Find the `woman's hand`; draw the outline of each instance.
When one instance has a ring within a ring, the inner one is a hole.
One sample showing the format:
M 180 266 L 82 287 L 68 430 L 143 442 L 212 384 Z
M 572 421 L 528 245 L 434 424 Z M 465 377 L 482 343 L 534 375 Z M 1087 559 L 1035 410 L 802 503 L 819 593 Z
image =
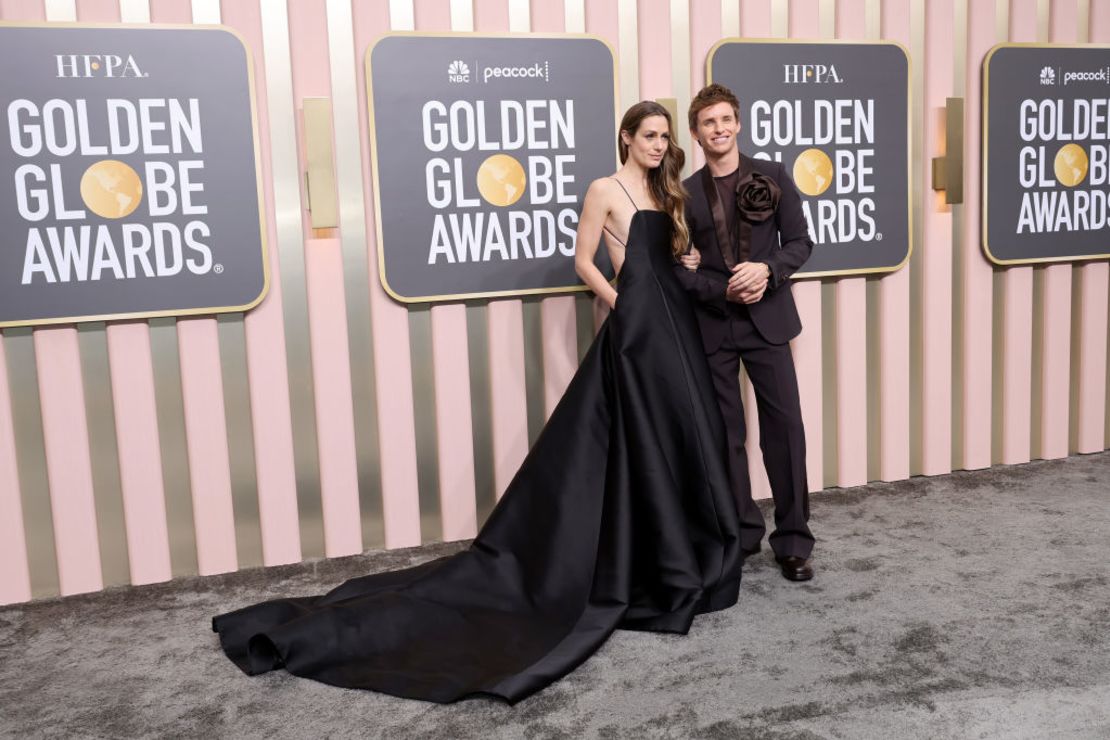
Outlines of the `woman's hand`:
M 684 268 L 691 271 L 697 271 L 700 264 L 700 253 L 696 247 L 691 247 L 688 253 L 682 255 L 679 259 Z

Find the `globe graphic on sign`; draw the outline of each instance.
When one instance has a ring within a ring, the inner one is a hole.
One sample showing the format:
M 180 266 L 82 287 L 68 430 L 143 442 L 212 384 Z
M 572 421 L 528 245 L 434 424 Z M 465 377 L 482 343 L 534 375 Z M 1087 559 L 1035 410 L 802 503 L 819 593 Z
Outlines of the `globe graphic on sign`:
M 493 205 L 502 207 L 512 205 L 523 195 L 526 181 L 523 167 L 515 158 L 505 154 L 497 154 L 489 157 L 480 166 L 477 173 L 477 181 L 479 192 L 485 200 Z
M 833 167 L 830 159 L 822 150 L 811 148 L 800 153 L 795 161 L 793 169 L 793 177 L 798 188 L 805 194 L 812 197 L 822 194 L 831 184 L 833 176 Z
M 1088 157 L 1084 149 L 1079 144 L 1071 143 L 1062 146 L 1056 155 L 1054 163 L 1054 171 L 1057 180 L 1065 186 L 1073 187 L 1082 182 L 1088 171 Z
M 134 169 L 122 162 L 115 160 L 102 160 L 91 165 L 82 176 L 80 184 L 81 197 L 89 210 L 102 217 L 116 219 L 128 216 L 138 207 L 142 196 L 142 183 Z

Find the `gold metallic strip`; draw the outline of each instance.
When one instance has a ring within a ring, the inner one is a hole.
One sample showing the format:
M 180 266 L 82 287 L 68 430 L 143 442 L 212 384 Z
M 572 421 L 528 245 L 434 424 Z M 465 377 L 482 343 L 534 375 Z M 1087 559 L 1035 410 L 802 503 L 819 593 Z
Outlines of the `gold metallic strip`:
M 171 318 L 159 318 L 150 320 L 150 337 L 164 490 L 172 575 L 175 577 L 198 574 L 197 554 L 191 492 L 191 479 L 188 463 L 176 322 Z
M 995 32 L 996 41 L 1000 43 L 1009 40 L 1009 10 L 1010 0 L 995 0 L 996 11 Z
M 411 307 L 408 312 L 409 326 L 411 369 L 411 379 L 413 391 L 413 412 L 418 474 L 418 498 L 422 543 L 443 541 L 442 515 L 439 497 L 440 479 L 439 481 L 435 383 L 431 328 L 431 306 Z
M 65 22 L 65 21 L 74 22 L 77 20 L 76 7 L 76 0 L 45 0 L 45 17 L 47 21 L 54 22 L 58 21 Z
M 617 111 L 618 118 L 630 107 L 640 100 L 637 16 L 637 0 L 618 0 L 619 50 L 619 64 L 620 104 Z
M 585 4 L 586 0 L 565 0 L 565 30 L 570 33 L 585 33 L 586 29 L 585 16 Z
M 741 35 L 740 16 L 740 3 L 736 0 L 721 0 L 721 33 L 722 37 L 735 37 Z
M 1049 42 L 1051 19 L 1051 0 L 1037 0 L 1037 24 L 1038 42 L 1043 43 Z
M 19 474 L 22 511 L 32 598 L 38 598 L 59 595 L 60 589 L 54 538 L 53 521 L 47 472 L 35 352 L 31 328 L 5 329 L 2 333 L 6 357 L 11 409 Z
M 530 17 L 530 5 L 529 0 L 509 0 L 508 10 L 509 18 L 509 31 L 515 33 L 527 33 L 531 30 Z
M 119 458 L 105 326 L 101 323 L 78 324 L 78 340 L 85 405 L 85 421 L 88 435 L 100 556 L 104 587 L 130 583 L 127 537 L 119 465 Z
M 772 17 L 771 24 L 771 33 L 772 37 L 785 38 L 789 35 L 789 23 L 788 0 L 771 0 Z
M 1077 41 L 1080 43 L 1088 43 L 1090 39 L 1090 12 L 1091 14 L 1090 0 L 1077 0 L 1077 12 L 1078 18 Z
M 295 103 L 293 98 L 287 0 L 261 0 L 261 27 L 264 43 L 276 230 L 280 256 L 286 350 L 302 552 L 304 559 L 324 556 L 324 544 L 312 366 L 308 322 L 300 191 L 300 177 L 295 126 Z
M 372 338 L 365 205 L 361 165 L 361 150 L 364 134 L 360 126 L 356 72 L 359 57 L 354 47 L 351 4 L 343 0 L 328 0 L 327 15 L 331 73 L 336 178 L 339 202 L 339 234 L 343 259 L 344 284 L 360 510 L 363 548 L 380 547 L 385 543 L 380 470 L 380 454 L 377 418 L 377 398 L 374 391 L 375 375 Z
M 821 37 L 827 39 L 831 39 L 836 37 L 836 5 L 835 0 L 819 0 L 819 32 Z
M 192 20 L 194 24 L 217 24 L 221 23 L 221 15 L 220 0 L 191 0 Z
M 473 0 L 450 0 L 450 26 L 452 31 L 457 32 L 472 32 L 474 28 Z
M 119 0 L 120 10 L 120 18 L 123 23 L 150 23 L 150 12 L 148 0 Z
M 529 446 L 536 440 L 546 421 L 545 398 L 545 378 L 543 362 L 543 334 L 540 298 L 529 298 L 522 301 L 522 313 L 527 423 Z
M 230 469 L 238 564 L 239 569 L 262 566 L 263 556 L 249 381 L 247 365 L 245 327 L 242 314 L 225 314 L 217 317 L 217 323 Z
M 489 367 L 489 351 L 487 307 L 483 304 L 467 304 L 466 315 L 471 396 L 471 412 L 474 458 L 476 507 L 477 519 L 479 527 L 486 520 L 496 502 L 496 491 L 494 477 L 491 410 L 492 400 Z
M 689 107 L 691 96 L 691 50 L 690 27 L 690 0 L 670 0 L 672 71 L 672 94 L 677 99 L 677 111 L 684 111 Z M 682 173 L 684 177 L 692 173 L 693 157 L 692 144 L 688 125 L 681 124 L 684 117 L 674 113 L 673 118 L 679 144 L 686 154 L 686 160 Z
M 866 0 L 865 12 L 866 14 L 865 37 L 870 40 L 879 40 L 882 38 L 881 27 L 881 0 Z
M 577 353 L 579 364 L 585 356 L 594 338 L 595 334 L 593 313 L 594 309 L 594 299 L 588 295 L 580 295 L 575 297 Z

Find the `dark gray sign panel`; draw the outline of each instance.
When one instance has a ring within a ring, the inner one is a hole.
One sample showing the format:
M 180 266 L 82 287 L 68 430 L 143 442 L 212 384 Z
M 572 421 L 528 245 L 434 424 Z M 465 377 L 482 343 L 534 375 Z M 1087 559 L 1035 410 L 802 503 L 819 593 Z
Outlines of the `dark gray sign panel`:
M 0 64 L 18 72 L 0 78 L 0 326 L 238 311 L 257 305 L 267 291 L 268 279 L 260 206 L 260 182 L 249 54 L 239 37 L 226 29 L 174 27 L 97 27 L 0 24 Z
M 905 49 L 893 42 L 802 42 L 725 39 L 708 53 L 708 79 L 731 88 L 740 101 L 740 150 L 750 156 L 781 161 L 799 189 L 816 249 L 796 278 L 897 271 L 908 260 L 911 249 L 909 62 Z
M 575 237 L 582 200 L 591 181 L 612 174 L 616 160 L 616 83 L 613 52 L 602 39 L 584 36 L 480 36 L 465 34 L 393 34 L 380 39 L 368 52 L 366 60 L 381 280 L 388 293 L 399 301 L 416 302 L 488 296 L 585 290 L 574 272 Z
M 984 59 L 982 155 L 983 187 L 983 248 L 988 258 L 997 264 L 1048 262 L 1110 257 L 1110 46 L 1067 46 L 1043 44 L 997 44 Z

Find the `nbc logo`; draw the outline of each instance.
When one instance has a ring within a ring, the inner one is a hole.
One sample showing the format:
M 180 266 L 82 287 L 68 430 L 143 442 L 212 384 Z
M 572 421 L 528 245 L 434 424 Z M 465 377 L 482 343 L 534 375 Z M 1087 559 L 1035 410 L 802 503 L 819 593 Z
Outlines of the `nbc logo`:
M 1040 72 L 1040 85 L 1054 85 L 1056 76 L 1053 68 L 1049 66 L 1044 66 Z
M 448 74 L 449 81 L 453 83 L 468 83 L 470 80 L 470 70 L 466 63 L 460 60 L 455 60 L 449 65 Z

